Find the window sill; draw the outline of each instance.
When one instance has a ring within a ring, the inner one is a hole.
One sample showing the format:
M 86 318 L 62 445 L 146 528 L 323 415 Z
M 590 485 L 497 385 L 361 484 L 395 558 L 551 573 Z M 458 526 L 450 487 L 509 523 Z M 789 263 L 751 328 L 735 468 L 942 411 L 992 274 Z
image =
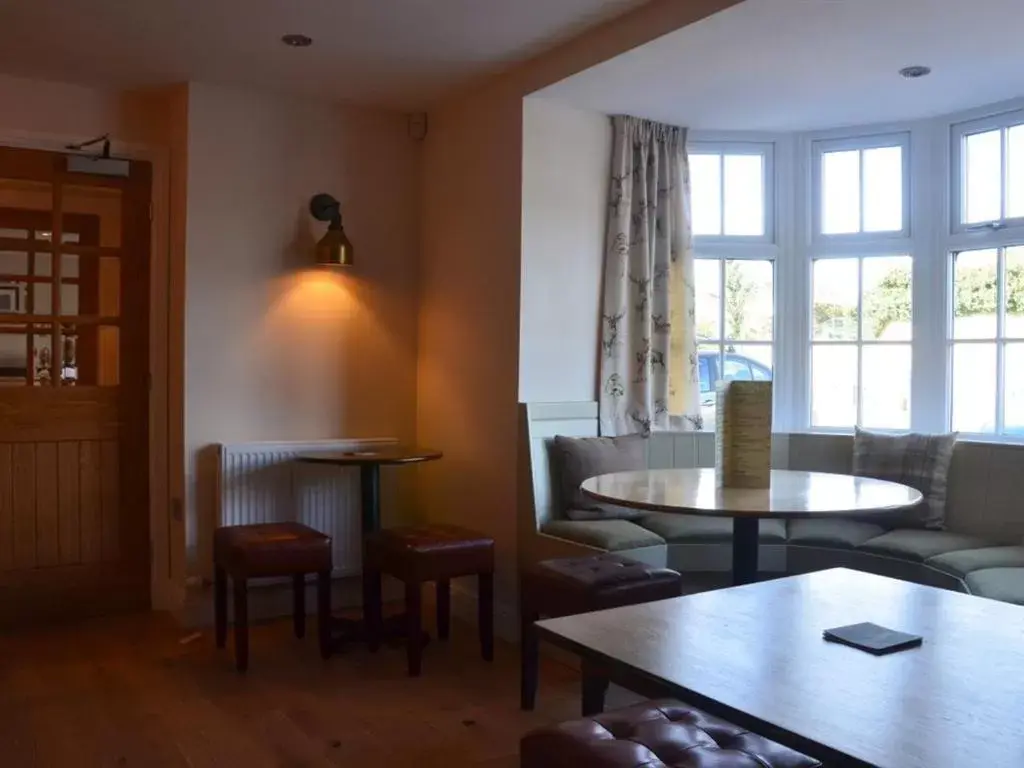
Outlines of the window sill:
M 1024 447 L 1024 435 L 995 435 L 980 433 L 962 433 L 958 434 L 958 442 L 987 445 L 1007 445 Z M 806 430 L 791 430 L 783 432 L 773 432 L 773 436 L 806 435 L 828 437 L 854 437 L 854 430 L 832 429 L 808 429 Z M 673 429 L 654 432 L 659 436 L 706 435 L 713 439 L 715 435 L 715 430 L 689 431 Z M 907 430 L 895 430 L 871 429 L 872 433 L 898 435 L 907 433 Z

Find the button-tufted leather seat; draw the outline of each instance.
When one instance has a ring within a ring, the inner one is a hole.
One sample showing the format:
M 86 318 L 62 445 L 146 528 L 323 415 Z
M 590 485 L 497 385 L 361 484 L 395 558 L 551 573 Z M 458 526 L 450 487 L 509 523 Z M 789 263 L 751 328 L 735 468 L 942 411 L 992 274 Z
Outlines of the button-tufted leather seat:
M 541 562 L 523 572 L 520 587 L 521 637 L 522 668 L 521 673 L 521 708 L 534 709 L 537 685 L 539 647 L 533 624 L 541 617 L 557 617 L 655 601 L 680 596 L 683 578 L 677 572 L 663 568 L 658 568 L 614 554 L 601 554 L 590 557 L 558 559 Z M 599 711 L 603 696 L 602 688 L 592 689 L 593 699 L 583 704 L 584 715 Z
M 677 701 L 660 699 L 621 710 L 533 731 L 521 739 L 520 754 L 522 768 L 562 768 L 566 766 L 600 766 L 604 768 L 820 768 L 821 762 Z

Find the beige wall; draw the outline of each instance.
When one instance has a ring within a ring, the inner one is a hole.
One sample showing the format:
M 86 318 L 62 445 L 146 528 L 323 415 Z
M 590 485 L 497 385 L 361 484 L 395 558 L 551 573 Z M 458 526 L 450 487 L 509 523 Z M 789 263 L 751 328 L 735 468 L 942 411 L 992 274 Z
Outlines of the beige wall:
M 519 376 L 519 400 L 526 402 L 568 402 L 594 399 L 597 378 L 599 321 L 612 135 L 610 119 L 606 115 L 572 108 L 546 99 L 526 98 L 523 105 L 522 241 Z
M 417 439 L 445 450 L 446 459 L 421 471 L 421 499 L 435 519 L 463 522 L 496 536 L 499 556 L 498 599 L 508 604 L 515 592 L 516 534 L 516 406 L 518 395 L 522 179 L 522 99 L 538 89 L 734 4 L 737 0 L 657 0 L 624 17 L 605 24 L 539 58 L 446 101 L 431 112 L 424 157 L 422 261 Z
M 154 271 L 168 281 L 170 296 L 184 296 L 184 317 L 176 318 L 161 294 L 154 316 L 173 315 L 168 323 L 154 323 L 172 354 L 155 355 L 151 365 L 162 398 L 153 426 L 169 437 L 171 449 L 163 479 L 153 483 L 156 573 L 171 584 L 171 599 L 181 600 L 186 576 L 206 570 L 196 563 L 200 526 L 212 523 L 212 497 L 196 492 L 196 458 L 203 447 L 219 441 L 389 435 L 409 440 L 414 437 L 416 388 L 417 178 L 421 145 L 408 138 L 404 116 L 194 84 L 123 93 L 0 76 L 0 103 L 20 106 L 0 112 L 0 134 L 7 142 L 48 148 L 110 132 L 117 146 L 127 142 L 152 148 L 167 161 L 155 170 Z M 340 276 L 312 269 L 309 249 L 322 230 L 307 214 L 308 197 L 322 190 L 341 198 L 348 232 L 356 247 L 357 267 Z M 175 404 L 175 380 L 183 380 L 184 405 Z M 184 411 L 181 424 L 166 414 Z
M 197 460 L 203 447 L 216 442 L 390 436 L 412 440 L 415 426 L 417 235 L 416 183 L 420 145 L 408 137 L 404 116 L 197 84 L 189 86 L 186 304 L 185 436 L 187 460 L 189 549 L 203 544 L 212 521 L 212 488 Z M 341 201 L 347 232 L 357 251 L 354 269 L 334 272 L 312 267 L 312 247 L 325 228 L 312 220 L 306 205 L 316 192 L 330 192 Z
M 199 521 L 209 525 L 212 505 L 195 490 L 197 452 L 208 443 L 226 440 L 307 438 L 390 434 L 443 448 L 446 460 L 421 468 L 421 502 L 432 518 L 464 522 L 498 537 L 501 592 L 513 585 L 515 542 L 516 403 L 519 396 L 524 95 L 732 4 L 734 0 L 659 0 L 441 105 L 431 113 L 430 134 L 422 151 L 407 138 L 403 116 L 195 85 L 122 93 L 0 76 L 0 135 L 10 142 L 49 146 L 106 133 L 155 150 L 154 272 L 167 276 L 171 296 L 185 294 L 184 318 L 159 305 L 153 312 L 172 315 L 163 333 L 172 353 L 151 360 L 155 382 L 172 382 L 160 396 L 174 414 L 175 380 L 183 379 L 184 423 L 156 416 L 154 427 L 170 435 L 166 479 L 153 485 L 156 508 L 172 499 L 170 515 L 157 514 L 154 551 L 158 571 L 181 586 L 189 550 L 194 554 Z M 356 269 L 340 277 L 308 270 L 308 249 L 318 233 L 304 210 L 310 194 L 328 191 L 341 198 L 357 256 Z

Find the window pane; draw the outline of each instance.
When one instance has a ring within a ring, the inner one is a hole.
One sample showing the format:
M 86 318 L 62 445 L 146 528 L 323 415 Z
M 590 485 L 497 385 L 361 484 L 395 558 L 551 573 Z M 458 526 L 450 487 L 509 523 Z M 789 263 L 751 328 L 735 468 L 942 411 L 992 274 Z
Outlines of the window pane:
M 120 368 L 120 348 L 119 327 L 113 326 L 82 325 L 67 334 L 72 342 L 65 344 L 65 367 L 72 371 L 76 382 L 84 385 L 115 386 L 119 384 Z
M 767 260 L 727 261 L 725 265 L 725 307 L 726 337 L 735 340 L 769 340 L 773 338 L 773 263 Z
M 997 360 L 995 344 L 953 344 L 952 430 L 967 432 L 993 432 L 995 428 L 996 394 L 997 390 Z
M 716 390 L 719 377 L 718 373 L 720 366 L 720 348 L 716 345 L 700 345 L 699 350 L 699 357 L 701 386 L 700 399 L 705 431 L 714 431 L 716 422 Z
M 773 365 L 772 354 L 772 346 L 765 344 L 745 344 L 732 346 L 734 356 L 744 359 L 749 365 L 752 379 L 756 381 L 769 381 L 773 379 L 772 369 Z
M 818 340 L 857 340 L 859 265 L 857 258 L 817 260 L 813 264 L 813 314 L 814 324 L 813 339 Z
M 32 340 L 31 348 L 34 357 L 44 346 L 46 350 L 42 356 L 42 363 L 47 365 L 49 348 L 52 343 L 51 326 L 37 325 L 32 328 L 26 325 L 16 324 L 0 325 L 0 386 L 27 386 L 30 380 L 38 381 L 36 374 L 37 368 L 35 364 L 29 365 L 29 339 Z
M 1024 246 L 1018 246 L 1005 249 L 1005 256 L 1006 284 L 1004 288 L 1005 315 L 1004 324 L 1004 336 L 1011 338 L 1024 338 Z
M 954 339 L 995 339 L 997 332 L 997 282 L 998 260 L 997 249 L 977 250 L 957 253 L 954 258 Z
M 1002 163 L 1001 130 L 995 130 L 966 136 L 964 140 L 965 170 L 964 188 L 963 192 L 965 200 L 963 221 L 968 224 L 1002 219 L 1001 206 L 1001 167 Z
M 822 233 L 827 234 L 855 233 L 860 231 L 860 153 L 857 149 L 849 151 L 827 152 L 822 154 Z
M 1024 125 L 1017 125 L 1008 129 L 1007 136 L 1007 179 L 1006 202 L 1006 216 L 1011 218 L 1024 217 Z
M 903 227 L 903 150 L 901 146 L 868 149 L 863 152 L 863 180 L 864 232 L 878 232 L 901 231 Z
M 749 381 L 753 380 L 749 362 L 746 358 L 739 356 L 731 352 L 727 352 L 724 358 L 723 371 L 722 379 L 725 381 Z
M 863 306 L 864 322 L 861 335 L 864 340 L 910 341 L 912 337 L 912 259 L 908 256 L 865 258 L 863 262 Z
M 856 423 L 857 373 L 857 347 L 850 345 L 814 345 L 812 349 L 812 426 L 823 427 L 851 427 Z
M 911 348 L 909 344 L 894 345 L 865 345 L 862 352 L 862 426 L 869 428 L 910 429 Z
M 0 251 L 0 280 L 5 283 L 9 281 L 12 276 L 22 276 L 28 274 L 29 257 L 27 252 L 5 251 Z M 4 312 L 12 311 L 4 308 Z
M 691 207 L 693 218 L 693 235 L 722 235 L 722 217 L 721 202 L 722 184 L 720 155 L 712 154 L 695 154 L 689 156 L 691 187 Z
M 740 236 L 761 236 L 765 234 L 764 177 L 764 167 L 763 156 L 759 155 L 725 155 L 724 160 L 725 207 L 724 216 L 724 234 Z
M 1020 435 L 1024 435 L 1024 344 L 1007 344 L 1004 351 L 1004 432 Z
M 706 344 L 699 346 L 699 354 L 701 369 L 701 391 L 702 395 L 715 392 L 718 380 L 721 378 L 719 373 L 721 364 L 720 357 L 721 350 L 719 345 Z M 703 371 L 707 369 L 707 378 L 705 379 Z
M 717 340 L 721 338 L 720 314 L 721 306 L 721 262 L 717 260 L 703 259 L 695 259 L 696 322 L 697 340 Z
M 713 365 L 710 357 L 702 354 L 699 360 L 699 368 L 700 390 L 702 394 L 709 392 L 713 389 L 711 378 Z

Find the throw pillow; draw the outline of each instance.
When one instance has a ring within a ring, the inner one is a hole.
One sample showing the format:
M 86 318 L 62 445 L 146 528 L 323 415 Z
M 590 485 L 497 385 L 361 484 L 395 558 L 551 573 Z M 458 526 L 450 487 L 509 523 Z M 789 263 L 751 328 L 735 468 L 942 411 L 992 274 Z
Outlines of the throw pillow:
M 560 477 L 559 487 L 564 515 L 573 520 L 631 519 L 647 514 L 641 510 L 635 510 L 597 502 L 582 493 L 580 486 L 585 480 L 600 475 L 616 472 L 646 469 L 646 440 L 638 434 L 611 438 L 606 437 L 578 438 L 556 436 L 554 440 L 555 467 Z
M 944 529 L 948 476 L 957 437 L 956 433 L 937 435 L 915 434 L 889 435 L 869 432 L 857 428 L 854 441 L 853 470 L 854 475 L 896 482 L 915 488 L 923 494 L 923 503 L 912 511 L 904 524 L 938 530 Z

